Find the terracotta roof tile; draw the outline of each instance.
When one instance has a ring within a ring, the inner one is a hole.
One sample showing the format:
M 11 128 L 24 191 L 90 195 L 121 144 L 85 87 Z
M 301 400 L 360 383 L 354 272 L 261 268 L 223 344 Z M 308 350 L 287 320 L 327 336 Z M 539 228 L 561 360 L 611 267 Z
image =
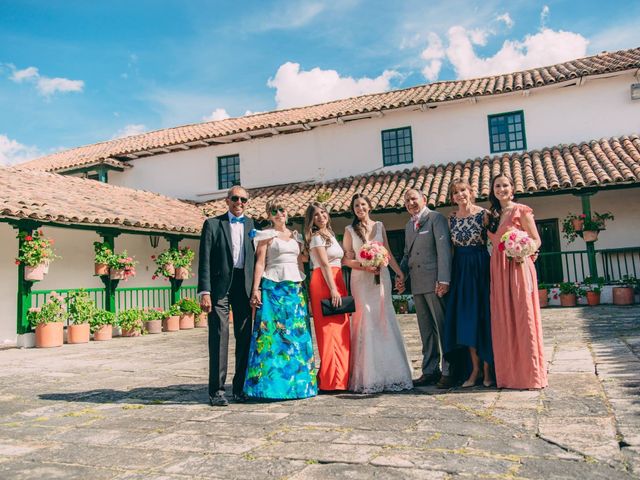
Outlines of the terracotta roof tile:
M 482 78 L 434 83 L 405 89 L 338 100 L 322 104 L 263 113 L 211 122 L 176 127 L 90 145 L 60 152 L 25 163 L 21 167 L 52 171 L 68 170 L 106 159 L 126 159 L 128 155 L 161 148 L 177 147 L 186 143 L 208 141 L 215 143 L 215 138 L 243 133 L 248 133 L 275 127 L 288 127 L 301 130 L 304 124 L 334 119 L 350 114 L 383 111 L 409 106 L 451 101 L 462 98 L 476 96 L 480 97 L 545 86 L 559 82 L 570 81 L 579 76 L 597 75 L 606 72 L 622 71 L 640 67 L 640 48 L 601 54 L 546 67 Z
M 403 193 L 408 188 L 416 188 L 425 192 L 430 207 L 448 205 L 448 188 L 454 178 L 468 178 L 478 199 L 486 199 L 489 193 L 491 177 L 503 172 L 509 172 L 514 179 L 517 193 L 543 193 L 550 190 L 562 190 L 573 191 L 583 187 L 604 186 L 613 183 L 640 183 L 640 139 L 637 134 L 568 145 L 560 145 L 529 152 L 498 155 L 442 165 L 426 166 L 391 172 L 385 171 L 367 175 L 338 179 L 320 184 L 300 183 L 254 189 L 249 190 L 252 198 L 248 211 L 251 216 L 264 219 L 266 202 L 273 198 L 282 198 L 290 207 L 290 214 L 295 217 L 302 217 L 308 204 L 315 200 L 319 192 L 330 192 L 331 196 L 327 203 L 333 213 L 348 213 L 351 196 L 358 191 L 370 195 L 375 211 L 403 209 Z M 200 204 L 210 214 L 219 214 L 227 209 L 222 199 Z
M 122 228 L 131 227 L 151 232 L 195 235 L 199 233 L 205 217 L 200 207 L 179 200 L 148 192 L 110 185 L 92 180 L 46 172 L 0 167 L 0 218 L 31 219 L 36 221 L 75 224 L 114 226 Z

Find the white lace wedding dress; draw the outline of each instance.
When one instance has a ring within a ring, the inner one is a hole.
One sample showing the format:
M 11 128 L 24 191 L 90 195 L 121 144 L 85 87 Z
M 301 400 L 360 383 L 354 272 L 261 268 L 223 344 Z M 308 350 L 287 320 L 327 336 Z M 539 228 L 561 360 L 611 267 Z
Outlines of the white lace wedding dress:
M 385 391 L 398 391 L 413 388 L 411 370 L 403 339 L 392 302 L 392 287 L 388 268 L 381 268 L 380 284 L 375 283 L 374 275 L 366 271 L 353 269 L 351 276 L 351 292 L 356 304 L 356 310 L 351 317 L 351 345 L 349 390 L 360 393 L 373 393 Z M 349 225 L 349 232 L 353 240 L 353 249 L 358 260 L 363 242 Z M 383 242 L 383 225 L 376 221 L 374 241 Z

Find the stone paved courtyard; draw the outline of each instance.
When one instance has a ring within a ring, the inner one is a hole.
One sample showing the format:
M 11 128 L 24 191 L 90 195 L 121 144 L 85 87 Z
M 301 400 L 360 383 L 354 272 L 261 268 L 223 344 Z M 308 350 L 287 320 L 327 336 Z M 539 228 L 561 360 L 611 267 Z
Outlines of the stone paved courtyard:
M 56 349 L 0 350 L 0 478 L 151 479 L 221 478 L 276 479 L 376 478 L 380 479 L 455 478 L 598 478 L 607 479 L 640 478 L 640 306 L 543 310 L 550 387 L 543 391 L 503 391 L 481 388 L 442 392 L 429 387 L 402 394 L 362 395 L 323 395 L 309 400 L 262 404 L 235 404 L 213 410 L 207 403 L 206 330 L 198 330 L 60 347 Z M 414 366 L 419 364 L 419 342 L 415 318 L 409 315 L 400 319 Z

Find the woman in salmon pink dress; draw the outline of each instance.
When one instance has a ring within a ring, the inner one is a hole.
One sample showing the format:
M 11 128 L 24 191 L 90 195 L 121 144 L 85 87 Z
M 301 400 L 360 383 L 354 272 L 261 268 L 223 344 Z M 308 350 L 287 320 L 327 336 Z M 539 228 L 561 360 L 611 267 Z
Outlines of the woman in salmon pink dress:
M 499 246 L 501 238 L 507 231 L 514 229 L 525 231 L 539 249 L 541 242 L 535 224 L 532 209 L 525 205 L 514 202 L 514 184 L 511 178 L 503 174 L 493 178 L 489 198 L 491 205 L 491 216 L 488 235 L 493 247 L 490 260 L 491 283 L 490 303 L 491 307 L 491 327 L 496 381 L 498 388 L 527 389 L 539 389 L 547 386 L 547 371 L 544 357 L 541 318 L 537 288 L 537 277 L 534 262 L 537 255 L 526 257 L 521 261 L 514 259 L 510 260 Z

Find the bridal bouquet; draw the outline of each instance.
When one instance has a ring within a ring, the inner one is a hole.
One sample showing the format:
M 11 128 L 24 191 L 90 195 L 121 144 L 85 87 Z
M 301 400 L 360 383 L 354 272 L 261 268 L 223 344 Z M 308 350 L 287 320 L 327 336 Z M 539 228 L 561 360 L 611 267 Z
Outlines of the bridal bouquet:
M 361 264 L 366 267 L 374 267 L 378 268 L 387 266 L 390 258 L 389 253 L 382 243 L 373 241 L 364 244 L 360 250 L 359 255 Z M 375 274 L 375 283 L 380 284 L 380 278 L 379 274 Z
M 499 250 L 504 252 L 509 260 L 515 259 L 522 262 L 524 258 L 533 255 L 536 251 L 535 243 L 529 236 L 527 233 L 521 230 L 511 229 L 506 232 L 501 238 L 501 240 L 498 246 Z

